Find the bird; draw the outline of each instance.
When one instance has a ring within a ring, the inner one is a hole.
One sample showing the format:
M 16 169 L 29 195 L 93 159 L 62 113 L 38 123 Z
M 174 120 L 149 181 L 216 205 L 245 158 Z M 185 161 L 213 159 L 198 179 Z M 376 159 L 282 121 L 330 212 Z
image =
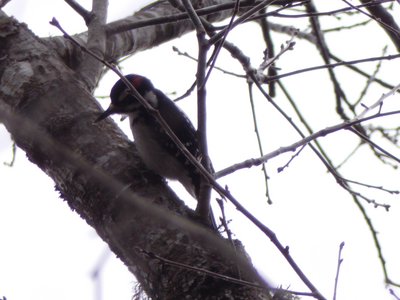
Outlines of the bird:
M 179 181 L 185 188 L 198 202 L 197 208 L 202 207 L 203 214 L 207 214 L 214 228 L 216 227 L 214 218 L 210 210 L 209 199 L 200 199 L 201 188 L 209 185 L 199 171 L 188 159 L 168 134 L 153 112 L 142 104 L 123 80 L 119 79 L 112 88 L 110 94 L 111 104 L 94 122 L 98 122 L 113 114 L 122 114 L 128 116 L 131 130 L 138 153 L 148 169 L 165 178 Z M 191 121 L 179 107 L 161 91 L 155 88 L 151 81 L 146 77 L 135 74 L 129 74 L 124 77 L 136 90 L 140 95 L 153 109 L 157 110 L 168 126 L 190 153 L 201 163 L 205 158 L 201 151 L 196 131 Z M 203 163 L 207 170 L 211 172 L 210 164 Z M 201 205 L 199 201 L 208 201 Z

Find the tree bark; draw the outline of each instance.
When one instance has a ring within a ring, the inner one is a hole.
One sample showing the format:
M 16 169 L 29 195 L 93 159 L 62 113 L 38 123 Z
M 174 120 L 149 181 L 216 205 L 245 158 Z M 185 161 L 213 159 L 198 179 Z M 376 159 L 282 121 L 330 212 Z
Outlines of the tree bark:
M 26 152 L 28 158 L 54 180 L 56 189 L 69 206 L 90 224 L 137 278 L 148 295 L 155 299 L 271 299 L 268 289 L 239 245 L 235 251 L 229 243 L 216 233 L 202 227 L 191 210 L 170 190 L 163 179 L 147 170 L 138 156 L 134 145 L 111 120 L 98 124 L 93 123 L 101 109 L 91 94 L 92 86 L 81 79 L 65 56 L 60 56 L 60 48 L 54 49 L 56 42 L 38 38 L 22 24 L 0 12 L 0 120 L 12 135 L 17 145 Z M 190 266 L 204 269 L 260 285 L 261 289 L 208 275 L 202 272 L 174 266 L 163 261 L 160 257 Z

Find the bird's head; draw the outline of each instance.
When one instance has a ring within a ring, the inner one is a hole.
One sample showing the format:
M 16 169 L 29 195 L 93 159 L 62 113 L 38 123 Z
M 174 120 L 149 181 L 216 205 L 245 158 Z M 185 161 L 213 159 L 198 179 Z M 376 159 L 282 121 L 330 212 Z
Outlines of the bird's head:
M 134 111 L 140 107 L 142 107 L 140 103 L 122 79 L 119 79 L 115 84 L 111 90 L 110 96 L 111 100 L 111 104 L 94 122 L 98 122 L 104 119 L 113 114 L 127 114 Z M 130 74 L 125 76 L 125 77 L 135 88 L 142 97 L 146 97 L 146 95 L 154 89 L 154 88 L 150 80 L 142 76 L 134 74 Z

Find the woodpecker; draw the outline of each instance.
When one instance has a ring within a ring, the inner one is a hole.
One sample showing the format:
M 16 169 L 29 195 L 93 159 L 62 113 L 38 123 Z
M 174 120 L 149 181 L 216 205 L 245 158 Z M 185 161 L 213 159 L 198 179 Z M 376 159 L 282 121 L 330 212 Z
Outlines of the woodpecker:
M 194 198 L 199 201 L 200 189 L 204 184 L 204 179 L 197 169 L 186 157 L 169 136 L 163 127 L 157 120 L 154 114 L 148 111 L 133 94 L 127 85 L 120 79 L 115 84 L 112 89 L 110 94 L 111 102 L 110 106 L 96 119 L 96 122 L 100 121 L 113 114 L 123 114 L 129 117 L 130 126 L 138 152 L 147 167 L 151 170 L 163 177 L 174 180 L 178 180 Z M 181 110 L 163 93 L 154 87 L 150 80 L 142 76 L 134 74 L 124 76 L 135 88 L 145 101 L 158 111 L 169 127 L 193 156 L 200 162 L 204 159 L 200 149 L 195 128 L 185 113 Z M 213 226 L 215 227 L 215 223 L 212 219 Z M 209 198 L 207 204 L 209 210 Z

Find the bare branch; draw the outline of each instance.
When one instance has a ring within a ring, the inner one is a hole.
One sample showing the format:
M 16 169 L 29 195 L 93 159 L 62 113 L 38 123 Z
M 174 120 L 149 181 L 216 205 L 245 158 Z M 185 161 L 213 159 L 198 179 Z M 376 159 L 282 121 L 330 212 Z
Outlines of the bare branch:
M 182 0 L 182 3 L 188 14 L 194 26 L 197 33 L 198 47 L 198 60 L 196 77 L 197 85 L 197 112 L 198 118 L 197 135 L 199 142 L 200 150 L 203 156 L 201 162 L 205 169 L 211 172 L 211 163 L 208 156 L 207 133 L 207 124 L 206 119 L 207 115 L 206 102 L 206 89 L 205 80 L 207 64 L 207 54 L 209 47 L 208 42 L 206 39 L 206 31 L 200 18 L 196 13 L 190 1 L 191 0 Z M 209 219 L 210 211 L 210 202 L 211 190 L 208 185 L 202 185 L 200 188 L 200 193 L 196 209 L 200 216 L 205 220 Z
M 352 106 L 355 107 L 360 103 L 366 94 L 369 88 L 373 82 L 382 66 L 382 60 L 378 61 L 378 62 L 374 71 L 369 78 L 368 77 L 365 86 L 361 92 L 359 97 L 354 103 Z M 382 52 L 383 52 L 382 55 L 383 56 L 386 54 L 387 46 L 385 46 Z
M 269 58 L 265 55 L 264 60 L 260 65 L 257 70 L 257 74 L 261 74 L 264 70 L 271 67 L 282 55 L 288 51 L 290 51 L 294 49 L 295 43 L 294 39 L 297 35 L 298 31 L 293 28 L 293 32 L 291 38 L 283 44 L 281 45 L 280 50 L 277 55 L 273 56 Z
M 332 67 L 327 69 L 331 81 L 332 81 L 333 88 L 336 100 L 336 111 L 343 121 L 349 120 L 349 117 L 347 116 L 342 104 L 345 103 L 351 110 L 351 105 L 349 105 L 346 95 L 340 84 L 340 83 Z M 310 16 L 310 22 L 314 35 L 316 39 L 316 45 L 326 65 L 330 64 L 330 51 L 325 39 L 319 20 L 317 16 Z M 313 0 L 311 0 L 305 4 L 307 13 L 316 13 L 317 11 L 315 6 Z
M 269 22 L 267 22 L 267 17 L 265 17 L 260 19 L 260 25 L 262 32 L 263 38 L 266 44 L 266 48 L 264 52 L 265 60 L 269 60 L 275 56 L 274 42 L 271 33 L 272 31 L 269 25 Z M 276 95 L 276 86 L 275 82 L 271 82 L 267 85 L 269 85 L 269 93 L 273 99 Z M 268 72 L 267 75 L 269 76 L 273 76 L 277 75 L 277 71 L 274 64 L 270 64 L 272 65 L 268 68 Z M 267 9 L 263 9 L 260 13 L 261 14 L 265 13 Z
M 393 289 L 388 289 L 390 290 L 390 294 L 396 299 L 394 300 L 400 300 L 400 297 L 396 295 L 396 294 Z M 400 1 L 400 0 L 397 0 L 399 1 Z
M 392 111 L 390 112 L 378 114 L 368 117 L 356 119 L 352 121 L 340 123 L 326 128 L 318 131 L 288 146 L 284 146 L 265 155 L 261 157 L 257 158 L 252 158 L 236 164 L 219 171 L 215 173 L 215 178 L 220 178 L 241 169 L 245 168 L 249 168 L 254 166 L 258 166 L 267 161 L 284 153 L 289 152 L 295 151 L 299 147 L 306 145 L 318 138 L 323 137 L 335 132 L 345 129 L 350 128 L 355 125 L 373 119 L 387 116 L 396 114 L 400 114 L 400 111 Z
M 387 93 L 383 94 L 376 102 L 369 106 L 365 106 L 365 109 L 359 114 L 358 114 L 356 118 L 363 118 L 367 113 L 376 108 L 378 108 L 380 109 L 383 104 L 383 101 L 389 97 L 394 95 L 400 88 L 400 84 L 399 84 L 392 89 L 392 90 Z
M 286 9 L 286 7 L 281 8 L 271 12 L 261 14 L 250 19 L 251 20 L 267 16 L 271 16 L 285 18 L 293 18 L 291 19 L 300 18 L 304 18 L 337 15 L 341 13 L 346 13 L 353 10 L 357 10 L 357 8 L 370 7 L 377 6 L 384 3 L 396 1 L 394 0 L 377 0 L 368 2 L 358 5 L 354 5 L 351 7 L 346 7 L 338 9 L 322 12 L 311 12 L 300 14 L 299 13 L 285 14 L 280 13 L 281 10 Z M 303 5 L 310 0 L 304 0 L 290 7 Z
M 386 192 L 390 194 L 400 194 L 400 191 L 398 190 L 393 190 L 385 188 L 382 186 L 373 185 L 359 182 L 352 180 L 348 179 L 344 179 L 347 181 L 354 184 L 362 186 L 369 188 L 376 189 Z
M 400 158 L 397 157 L 384 149 L 380 146 L 375 143 L 365 135 L 360 132 L 354 128 L 348 128 L 348 130 L 349 130 L 357 135 L 361 138 L 366 142 L 384 154 L 399 163 L 400 163 Z
M 74 0 L 63 0 L 72 8 L 80 15 L 81 15 L 87 25 L 89 24 L 93 16 L 91 12 L 87 10 L 76 1 Z
M 225 35 L 225 31 L 228 31 L 240 24 L 244 22 L 259 11 L 270 5 L 271 5 L 275 2 L 277 2 L 277 0 L 264 0 L 259 4 L 251 8 L 246 12 L 244 13 L 231 24 L 229 28 L 222 30 L 213 36 L 209 41 L 210 44 L 214 44 L 218 42 Z
M 294 160 L 294 158 L 299 156 L 299 155 L 305 147 L 308 144 L 305 144 L 293 155 L 292 156 L 288 162 L 282 167 L 279 167 L 277 170 L 278 173 L 282 172 L 284 169 L 288 167 L 290 163 Z
M 392 55 L 366 58 L 348 61 L 341 61 L 337 63 L 331 63 L 313 67 L 306 68 L 274 76 L 266 78 L 266 82 L 265 83 L 286 77 L 312 71 L 328 68 L 334 68 L 340 66 L 348 66 L 356 64 L 376 61 L 385 60 L 389 60 L 396 59 L 400 58 L 400 54 L 394 54 Z M 372 80 L 376 81 L 378 80 L 374 79 Z M 368 76 L 370 75 L 365 75 Z

